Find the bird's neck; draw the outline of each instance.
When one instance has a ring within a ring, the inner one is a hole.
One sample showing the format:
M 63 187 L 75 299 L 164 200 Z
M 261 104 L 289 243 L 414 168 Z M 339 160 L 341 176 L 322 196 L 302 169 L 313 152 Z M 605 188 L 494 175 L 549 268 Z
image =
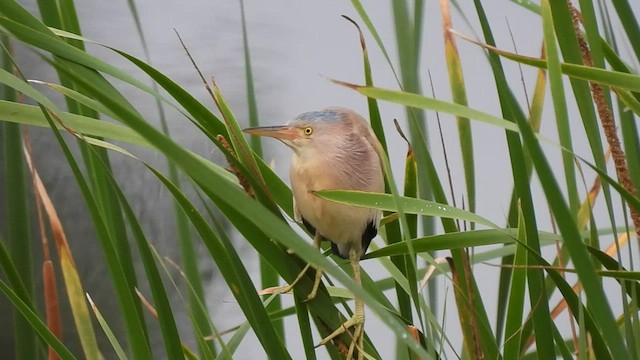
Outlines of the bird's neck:
M 298 163 L 303 164 L 313 164 L 317 166 L 322 166 L 325 164 L 330 163 L 334 157 L 334 152 L 330 149 L 323 150 L 319 150 L 316 148 L 307 148 L 303 147 L 294 150 L 293 156 L 297 157 Z

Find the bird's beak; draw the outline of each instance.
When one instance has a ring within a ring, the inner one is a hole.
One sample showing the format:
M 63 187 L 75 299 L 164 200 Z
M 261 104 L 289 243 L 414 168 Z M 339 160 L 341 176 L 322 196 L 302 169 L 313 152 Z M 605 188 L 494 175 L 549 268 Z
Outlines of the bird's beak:
M 243 133 L 244 132 L 251 135 L 272 137 L 277 139 L 286 140 L 293 140 L 299 137 L 299 132 L 297 128 L 284 125 L 286 126 L 266 126 L 254 127 L 243 129 Z

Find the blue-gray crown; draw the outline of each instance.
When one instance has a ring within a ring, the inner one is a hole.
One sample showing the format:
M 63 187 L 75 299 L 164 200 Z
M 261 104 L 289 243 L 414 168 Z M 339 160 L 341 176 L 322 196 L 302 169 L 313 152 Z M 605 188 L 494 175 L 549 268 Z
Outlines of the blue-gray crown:
M 327 109 L 325 110 L 306 112 L 296 117 L 293 122 L 306 122 L 304 123 L 313 122 L 335 122 L 339 121 L 344 120 L 346 114 L 338 109 Z

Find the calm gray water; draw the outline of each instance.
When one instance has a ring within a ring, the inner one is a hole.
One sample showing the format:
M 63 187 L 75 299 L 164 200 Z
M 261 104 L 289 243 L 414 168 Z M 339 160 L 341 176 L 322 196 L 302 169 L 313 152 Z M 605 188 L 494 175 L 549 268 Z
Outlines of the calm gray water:
M 339 16 L 345 14 L 360 20 L 348 1 L 301 2 L 277 1 L 246 1 L 246 12 L 260 120 L 264 124 L 284 123 L 300 113 L 329 106 L 346 106 L 366 115 L 366 99 L 357 93 L 330 83 L 326 77 L 363 84 L 361 56 L 357 34 L 353 26 Z M 179 83 L 209 107 L 213 106 L 174 33 L 174 27 L 181 35 L 205 76 L 214 75 L 238 119 L 246 124 L 247 113 L 242 40 L 239 4 L 234 1 L 190 1 L 145 0 L 137 2 L 153 65 Z M 117 318 L 117 304 L 110 287 L 104 287 L 108 276 L 98 244 L 79 193 L 55 142 L 45 130 L 32 130 L 41 173 L 60 212 L 86 288 L 117 330 L 123 330 Z M 139 164 L 116 155 L 113 159 L 116 174 L 133 203 L 149 237 L 162 255 L 179 259 L 172 217 L 173 212 L 169 193 Z M 478 213 L 498 224 L 503 224 L 508 210 L 511 176 L 504 131 L 487 125 L 474 123 Z M 142 47 L 126 2 L 85 0 L 76 2 L 85 36 L 143 58 Z M 509 23 L 520 53 L 538 56 L 541 44 L 540 18 L 508 1 L 485 1 L 486 10 L 493 25 L 498 44 L 505 49 L 514 50 L 506 23 Z M 477 46 L 459 41 L 470 106 L 499 116 L 500 110 L 488 62 Z M 430 0 L 427 4 L 422 59 L 422 83 L 428 85 L 427 69 L 432 73 L 437 98 L 450 99 L 438 3 Z M 207 279 L 207 304 L 218 329 L 223 330 L 242 323 L 243 316 L 204 249 L 200 249 L 203 276 Z M 220 158 L 214 147 L 181 116 L 169 110 L 167 114 L 173 138 L 197 152 L 219 162 Z M 405 124 L 403 107 L 381 102 L 381 111 L 385 120 L 392 163 L 400 181 L 406 146 L 394 130 L 392 120 L 396 118 Z M 365 5 L 396 67 L 396 53 L 391 4 L 377 0 Z M 451 116 L 441 116 L 458 204 L 463 196 L 464 185 L 455 124 Z M 398 88 L 393 73 L 372 38 L 367 34 L 375 82 L 380 87 Z M 441 299 L 447 298 L 446 332 L 458 351 L 460 346 L 459 327 L 449 281 L 440 283 Z M 367 330 L 385 358 L 394 358 L 392 335 L 368 312 Z M 149 121 L 159 123 L 154 100 L 130 87 L 115 83 Z M 31 79 L 55 81 L 55 75 L 30 52 L 21 51 L 19 55 Z M 286 179 L 288 171 L 288 150 L 278 142 L 266 140 L 266 158 L 272 159 L 277 172 Z M 496 294 L 498 269 L 480 265 L 475 268 L 483 293 Z M 90 52 L 147 81 L 134 66 L 115 54 L 98 46 L 89 46 Z M 239 359 L 265 358 L 260 345 L 250 333 L 235 357 Z M 454 15 L 454 27 L 463 33 L 472 34 L 479 29 L 471 3 L 466 1 L 462 8 L 470 16 L 471 29 L 458 14 Z M 287 321 L 287 340 L 293 356 L 300 359 L 303 355 L 295 321 Z M 246 260 L 248 269 L 257 274 L 257 254 L 236 235 L 235 244 Z M 517 64 L 505 62 L 508 77 L 518 98 L 525 100 Z M 536 188 L 535 196 L 541 229 L 550 230 L 543 194 Z M 144 159 L 163 169 L 164 161 L 157 153 L 134 149 Z M 177 319 L 186 334 L 190 334 L 189 320 L 175 297 Z M 553 139 L 556 131 L 550 113 L 546 113 L 542 133 Z M 445 170 L 440 142 L 433 136 L 433 152 L 440 170 Z M 535 70 L 523 68 L 524 80 L 530 97 L 536 74 Z M 364 267 L 375 276 L 383 276 L 385 271 L 370 263 Z M 10 351 L 8 333 L 0 334 L 0 348 Z M 589 155 L 588 143 L 575 143 L 576 153 Z M 430 134 L 436 134 L 435 114 L 427 115 Z M 7 303 L 0 298 L 0 316 L 7 318 Z M 162 347 L 159 332 L 154 328 L 154 347 Z M 495 319 L 495 305 L 486 297 L 491 319 Z M 547 146 L 549 154 L 557 158 L 558 150 Z M 574 119 L 576 132 L 582 132 L 579 120 Z M 34 3 L 29 2 L 25 5 L 36 12 Z M 560 172 L 560 161 L 553 165 Z

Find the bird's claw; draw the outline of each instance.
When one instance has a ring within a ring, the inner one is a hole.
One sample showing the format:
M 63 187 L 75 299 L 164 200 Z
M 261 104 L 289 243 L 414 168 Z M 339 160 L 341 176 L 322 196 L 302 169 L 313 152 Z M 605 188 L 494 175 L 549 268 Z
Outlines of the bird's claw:
M 364 349 L 363 345 L 364 341 L 364 317 L 354 315 L 328 336 L 321 340 L 315 348 L 325 345 L 338 336 L 346 332 L 351 338 L 351 345 L 349 345 L 349 351 L 347 354 L 347 360 L 353 360 L 353 354 L 356 349 L 358 350 L 358 360 L 364 359 Z M 354 327 L 353 335 L 352 336 L 348 329 Z
M 309 263 L 299 274 L 294 281 L 287 285 L 267 288 L 260 291 L 258 293 L 260 296 L 265 295 L 291 293 L 294 287 L 302 278 L 310 267 Z M 314 282 L 312 289 L 303 302 L 308 302 L 312 300 L 316 297 L 321 281 L 322 275 L 322 269 L 316 269 L 316 272 Z
M 363 322 L 355 326 L 354 333 L 349 349 L 346 359 L 353 359 L 353 354 L 355 349 L 358 348 L 358 360 L 362 360 L 364 357 L 363 341 L 364 335 L 363 326 Z
M 258 294 L 260 296 L 266 295 L 277 294 L 275 295 L 282 294 L 291 293 L 293 287 L 289 285 L 284 285 L 286 286 L 279 286 L 267 288 L 264 289 L 259 291 Z
M 313 300 L 316 297 L 322 277 L 322 270 L 318 268 L 316 271 L 315 275 L 314 282 L 312 289 L 304 301 L 304 302 L 308 302 Z
M 314 292 L 314 294 L 310 293 L 303 301 L 305 303 L 309 302 L 315 299 L 316 295 Z

